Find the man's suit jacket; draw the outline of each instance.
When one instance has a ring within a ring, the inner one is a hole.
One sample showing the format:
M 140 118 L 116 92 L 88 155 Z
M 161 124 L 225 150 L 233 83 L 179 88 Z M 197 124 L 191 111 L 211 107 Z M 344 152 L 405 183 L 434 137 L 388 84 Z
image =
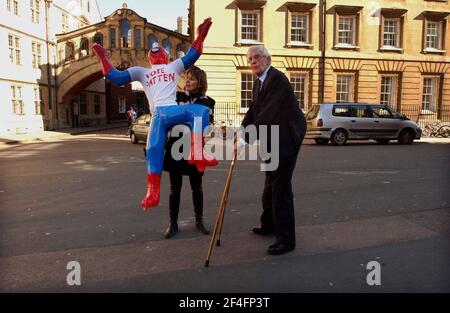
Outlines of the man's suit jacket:
M 303 113 L 299 107 L 298 101 L 295 96 L 294 91 L 287 77 L 281 72 L 273 67 L 270 68 L 260 91 L 259 89 L 260 83 L 258 78 L 255 82 L 253 88 L 253 100 L 241 124 L 245 127 L 252 124 L 258 128 L 259 125 L 265 125 L 269 126 L 268 140 L 269 138 L 268 146 L 271 150 L 270 133 L 270 125 L 279 125 L 279 131 L 280 139 L 279 143 L 280 157 L 294 155 L 298 153 L 306 131 L 306 121 Z

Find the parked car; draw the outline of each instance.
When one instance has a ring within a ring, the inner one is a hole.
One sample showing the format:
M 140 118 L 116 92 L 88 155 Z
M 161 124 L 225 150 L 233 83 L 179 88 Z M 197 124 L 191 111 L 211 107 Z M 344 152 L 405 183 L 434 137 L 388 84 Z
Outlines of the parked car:
M 330 141 L 336 145 L 345 145 L 348 140 L 374 139 L 380 144 L 387 144 L 392 140 L 397 140 L 401 144 L 410 144 L 416 139 L 420 139 L 422 131 L 418 124 L 387 106 L 382 105 L 358 103 L 323 103 L 325 104 L 312 106 L 306 115 L 307 123 L 307 130 L 305 138 L 314 139 L 317 144 L 326 144 Z
M 146 143 L 150 125 L 151 114 L 144 114 L 146 115 L 142 115 L 138 118 L 136 120 L 131 126 L 131 128 L 129 133 L 130 139 L 133 144 L 138 144 L 140 140 Z M 213 124 L 211 124 L 211 131 L 205 136 L 209 137 L 213 135 L 214 135 L 213 128 Z
M 131 125 L 130 135 L 130 139 L 133 144 L 136 144 L 140 142 L 138 141 L 142 141 L 146 142 L 150 125 L 151 114 L 144 114 L 137 118 L 135 122 Z

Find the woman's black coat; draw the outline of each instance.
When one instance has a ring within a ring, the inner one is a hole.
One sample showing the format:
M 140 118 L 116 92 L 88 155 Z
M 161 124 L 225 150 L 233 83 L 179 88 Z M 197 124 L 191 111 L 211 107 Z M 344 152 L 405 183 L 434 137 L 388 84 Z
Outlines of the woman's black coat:
M 170 172 L 175 171 L 183 175 L 202 175 L 204 174 L 198 171 L 195 165 L 189 165 L 186 160 L 181 160 L 177 161 L 172 158 L 171 151 L 173 145 L 177 140 L 181 138 L 182 134 L 181 133 L 180 137 L 169 137 L 165 149 L 164 165 L 163 167 L 164 171 Z M 211 110 L 210 117 L 210 123 L 213 123 L 214 119 L 214 112 L 215 100 L 207 96 L 200 97 L 196 97 L 196 95 L 189 95 L 184 92 L 177 92 L 177 102 L 179 105 L 186 104 L 184 105 L 194 104 L 192 103 L 203 105 L 207 107 Z M 181 149 L 179 153 L 184 153 Z

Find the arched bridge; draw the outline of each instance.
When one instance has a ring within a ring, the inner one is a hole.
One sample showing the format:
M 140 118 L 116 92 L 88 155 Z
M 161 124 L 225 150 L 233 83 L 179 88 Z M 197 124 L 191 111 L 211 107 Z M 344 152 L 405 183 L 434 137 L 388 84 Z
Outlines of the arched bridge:
M 152 24 L 132 10 L 125 7 L 114 12 L 103 21 L 71 32 L 57 35 L 58 64 L 56 69 L 58 93 L 58 103 L 63 103 L 66 97 L 77 93 L 99 79 L 103 77 L 100 66 L 97 59 L 91 50 L 94 43 L 98 43 L 105 47 L 109 52 L 112 64 L 120 69 L 124 69 L 133 66 L 139 66 L 148 67 L 147 54 L 153 42 L 157 42 L 169 52 L 171 59 L 175 59 L 187 51 L 190 45 L 190 40 L 189 36 Z

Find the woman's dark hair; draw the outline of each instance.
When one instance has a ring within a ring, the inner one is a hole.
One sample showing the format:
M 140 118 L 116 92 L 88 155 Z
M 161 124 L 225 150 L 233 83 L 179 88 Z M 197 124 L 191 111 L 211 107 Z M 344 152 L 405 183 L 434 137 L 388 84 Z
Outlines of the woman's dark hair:
M 186 73 L 186 77 L 189 75 L 193 76 L 198 82 L 198 88 L 199 92 L 201 95 L 205 95 L 208 88 L 207 77 L 206 72 L 199 68 L 200 67 L 193 66 L 192 67 L 188 69 Z

